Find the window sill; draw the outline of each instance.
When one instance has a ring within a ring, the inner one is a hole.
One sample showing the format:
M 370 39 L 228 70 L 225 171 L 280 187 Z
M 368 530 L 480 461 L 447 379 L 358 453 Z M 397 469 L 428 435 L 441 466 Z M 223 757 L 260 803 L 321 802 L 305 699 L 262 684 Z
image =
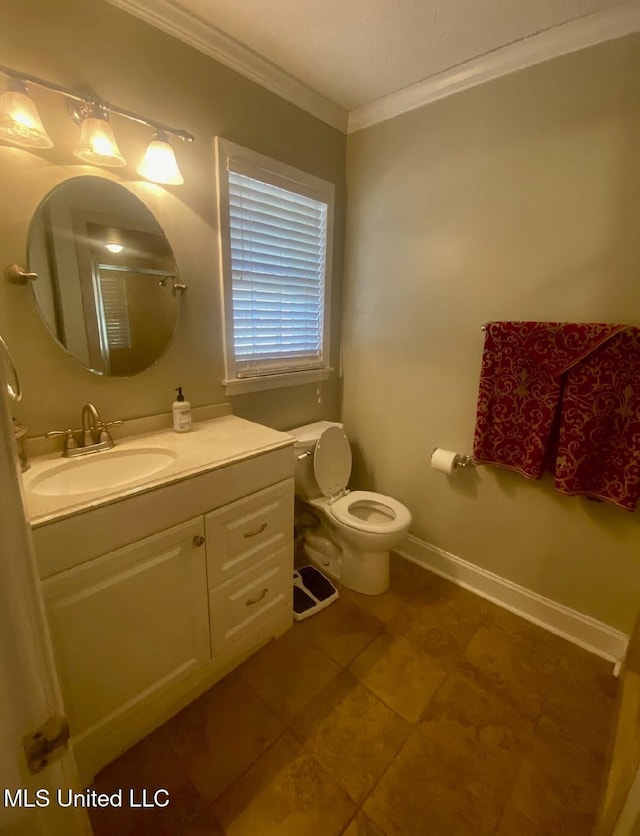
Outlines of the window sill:
M 327 380 L 333 370 L 332 366 L 324 368 L 246 378 L 231 379 L 222 381 L 227 395 L 233 396 L 247 393 L 321 382 Z

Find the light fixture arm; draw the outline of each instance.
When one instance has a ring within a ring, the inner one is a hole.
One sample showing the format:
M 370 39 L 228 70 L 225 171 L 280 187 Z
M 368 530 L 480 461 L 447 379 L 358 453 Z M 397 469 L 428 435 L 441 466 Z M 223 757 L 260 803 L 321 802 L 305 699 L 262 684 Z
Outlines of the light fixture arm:
M 174 128 L 131 111 L 105 101 L 91 94 L 83 94 L 58 84 L 0 64 L 0 72 L 10 78 L 39 86 L 46 89 L 51 90 L 82 104 L 95 106 L 128 119 L 150 127 L 155 130 L 164 132 L 187 142 L 193 142 L 196 137 L 182 129 Z

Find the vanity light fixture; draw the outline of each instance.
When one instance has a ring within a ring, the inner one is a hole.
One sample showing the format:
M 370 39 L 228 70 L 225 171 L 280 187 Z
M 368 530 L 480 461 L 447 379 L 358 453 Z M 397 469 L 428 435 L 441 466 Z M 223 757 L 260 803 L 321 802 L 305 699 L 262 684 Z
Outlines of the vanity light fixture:
M 152 182 L 168 185 L 181 185 L 184 181 L 177 164 L 174 151 L 169 142 L 170 135 L 187 142 L 194 142 L 194 136 L 184 130 L 173 128 L 136 113 L 46 80 L 0 65 L 0 73 L 9 77 L 7 89 L 0 97 L 0 140 L 23 147 L 44 149 L 53 147 L 53 142 L 45 130 L 34 102 L 27 92 L 27 83 L 59 93 L 68 99 L 72 116 L 81 126 L 80 140 L 74 151 L 76 157 L 91 164 L 112 167 L 126 166 L 126 161 L 119 149 L 110 121 L 110 115 L 114 114 L 150 127 L 154 132 L 143 159 L 137 169 L 139 174 Z
M 127 164 L 119 149 L 111 126 L 107 109 L 100 104 L 92 104 L 83 103 L 79 108 L 74 109 L 81 124 L 80 140 L 73 153 L 78 158 L 85 162 L 111 167 L 122 167 Z
M 53 147 L 53 142 L 47 133 L 43 125 L 35 103 L 28 93 L 27 86 L 23 81 L 15 78 L 10 78 L 7 84 L 7 88 L 0 96 L 0 139 L 22 147 L 44 149 Z
M 137 172 L 151 182 L 170 185 L 182 185 L 184 180 L 177 164 L 174 151 L 170 143 L 167 133 L 163 131 L 156 131 L 147 147 L 143 160 L 137 168 Z

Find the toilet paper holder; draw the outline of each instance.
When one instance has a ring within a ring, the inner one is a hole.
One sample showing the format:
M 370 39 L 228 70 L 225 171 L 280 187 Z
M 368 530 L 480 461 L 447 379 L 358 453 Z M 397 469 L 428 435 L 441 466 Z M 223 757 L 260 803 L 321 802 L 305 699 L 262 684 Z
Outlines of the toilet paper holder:
M 453 465 L 453 469 L 457 470 L 469 467 L 474 467 L 476 463 L 472 456 L 468 454 L 458 454 L 457 459 Z M 432 458 L 435 451 L 442 448 L 435 447 L 432 451 Z

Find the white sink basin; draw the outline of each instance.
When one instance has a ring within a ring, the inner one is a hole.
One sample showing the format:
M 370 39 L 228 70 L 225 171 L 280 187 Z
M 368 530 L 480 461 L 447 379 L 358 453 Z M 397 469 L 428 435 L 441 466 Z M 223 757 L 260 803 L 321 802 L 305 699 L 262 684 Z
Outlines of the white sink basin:
M 86 458 L 81 458 L 67 461 L 36 476 L 28 483 L 28 488 L 31 492 L 44 496 L 71 496 L 111 489 L 129 484 L 162 471 L 173 463 L 177 457 L 174 452 L 160 448 L 144 448 L 132 450 L 116 450 L 87 454 Z

